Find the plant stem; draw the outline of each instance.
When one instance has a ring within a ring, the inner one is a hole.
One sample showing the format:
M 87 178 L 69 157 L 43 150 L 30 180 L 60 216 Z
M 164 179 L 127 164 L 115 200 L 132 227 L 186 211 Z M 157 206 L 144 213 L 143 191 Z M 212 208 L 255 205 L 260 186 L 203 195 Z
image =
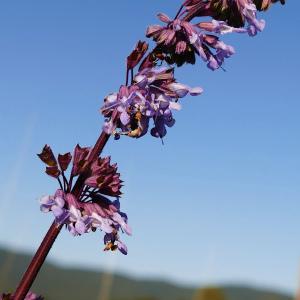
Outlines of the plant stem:
M 27 269 L 24 274 L 13 296 L 13 300 L 23 300 L 26 296 L 30 289 L 47 256 L 50 250 L 61 230 L 63 226 L 58 224 L 54 221 L 48 231 L 38 249 Z M 90 154 L 88 159 L 88 163 L 91 163 L 94 159 L 100 155 L 110 136 L 110 135 L 103 131 L 97 141 Z M 78 199 L 84 187 L 85 175 L 83 174 L 78 177 L 78 178 L 72 190 L 72 194 Z
M 23 300 L 29 291 L 31 286 L 33 283 L 48 254 L 62 227 L 62 225 L 59 225 L 54 221 L 48 231 L 38 249 L 33 258 L 17 288 L 13 298 L 13 300 Z
M 184 6 L 185 5 L 181 5 L 181 6 L 178 11 L 174 19 L 174 20 L 177 19 Z

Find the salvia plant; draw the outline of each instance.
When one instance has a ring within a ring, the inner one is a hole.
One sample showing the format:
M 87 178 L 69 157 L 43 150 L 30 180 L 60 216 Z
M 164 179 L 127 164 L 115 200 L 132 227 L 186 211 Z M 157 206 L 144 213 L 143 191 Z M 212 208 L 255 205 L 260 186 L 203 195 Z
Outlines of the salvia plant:
M 52 194 L 40 198 L 40 210 L 45 213 L 53 213 L 54 221 L 33 258 L 14 294 L 3 294 L 0 299 L 29 300 L 44 299 L 29 291 L 49 251 L 60 231 L 64 227 L 75 237 L 91 232 L 99 231 L 103 232 L 103 249 L 108 252 L 117 250 L 126 255 L 128 250 L 121 238 L 121 232 L 131 236 L 131 231 L 126 214 L 120 210 L 120 202 L 122 183 L 116 164 L 112 163 L 110 157 L 99 157 L 109 138 L 112 137 L 116 140 L 123 136 L 134 138 L 140 138 L 150 132 L 153 137 L 163 139 L 168 129 L 176 123 L 172 112 L 181 109 L 180 99 L 189 95 L 196 96 L 202 94 L 202 87 L 191 87 L 176 80 L 175 73 L 176 67 L 181 67 L 187 64 L 195 64 L 197 60 L 203 61 L 210 70 L 222 69 L 225 60 L 235 53 L 234 48 L 221 40 L 221 35 L 233 33 L 244 34 L 254 36 L 265 28 L 265 21 L 258 18 L 258 11 L 266 11 L 275 1 L 285 5 L 285 0 L 185 0 L 174 18 L 162 13 L 157 14 L 160 24 L 148 26 L 146 36 L 154 41 L 154 47 L 150 50 L 147 41 L 138 41 L 134 49 L 127 57 L 125 83 L 116 91 L 106 96 L 100 111 L 105 120 L 102 133 L 93 147 L 82 147 L 77 145 L 73 151 L 55 156 L 50 146 L 46 145 L 38 156 L 46 166 L 46 173 L 58 181 L 58 189 Z

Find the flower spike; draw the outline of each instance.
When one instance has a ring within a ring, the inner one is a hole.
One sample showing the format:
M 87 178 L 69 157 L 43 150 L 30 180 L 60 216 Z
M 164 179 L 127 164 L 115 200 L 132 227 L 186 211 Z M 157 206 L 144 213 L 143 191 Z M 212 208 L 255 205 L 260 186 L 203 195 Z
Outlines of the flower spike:
M 115 243 L 117 248 L 124 254 L 128 252 L 124 250 L 126 246 L 120 241 L 118 232 L 122 231 L 130 235 L 131 230 L 127 223 L 127 216 L 120 209 L 119 197 L 121 196 L 121 192 L 122 182 L 120 178 L 120 173 L 117 172 L 117 164 L 111 164 L 111 157 L 97 158 L 88 163 L 88 158 L 90 151 L 90 147 L 80 147 L 78 144 L 75 148 L 73 158 L 73 164 L 69 180 L 66 178 L 64 173 L 67 169 L 72 160 L 72 156 L 69 152 L 63 155 L 58 155 L 59 171 L 58 166 L 51 167 L 47 167 L 47 171 L 49 175 L 58 179 L 61 174 L 64 175 L 62 179 L 64 183 L 58 191 L 52 196 L 51 195 L 45 196 L 40 199 L 40 210 L 45 213 L 52 212 L 57 224 L 64 225 L 73 236 L 78 236 L 98 229 L 115 237 L 109 241 Z M 71 193 L 73 177 L 84 173 L 86 177 L 81 195 L 77 198 Z M 56 160 L 51 150 L 53 161 Z M 48 145 L 46 149 L 51 149 Z M 54 173 L 57 169 L 59 173 Z

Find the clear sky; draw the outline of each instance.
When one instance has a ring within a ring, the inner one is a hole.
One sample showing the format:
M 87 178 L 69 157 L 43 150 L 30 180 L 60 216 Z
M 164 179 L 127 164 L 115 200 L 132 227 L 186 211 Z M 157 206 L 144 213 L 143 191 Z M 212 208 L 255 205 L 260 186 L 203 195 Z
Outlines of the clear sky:
M 201 61 L 195 66 L 185 67 L 177 72 L 178 79 L 191 85 L 201 85 L 205 91 L 201 97 L 184 99 L 182 112 L 176 114 L 177 123 L 168 133 L 164 146 L 150 135 L 139 140 L 123 138 L 119 141 L 110 141 L 105 151 L 118 164 L 125 184 L 121 207 L 128 213 L 134 236 L 124 238 L 129 248 L 129 256 L 102 252 L 102 237 L 100 233 L 73 239 L 66 231 L 62 232 L 51 252 L 51 259 L 64 264 L 108 268 L 139 276 L 158 276 L 186 283 L 200 284 L 211 283 L 245 283 L 292 291 L 296 288 L 300 266 L 299 212 L 300 208 L 300 150 L 299 55 L 300 51 L 298 13 L 300 9 L 300 1 L 289 1 L 285 7 L 275 6 L 262 17 L 268 22 L 265 31 L 253 39 L 243 34 L 224 38 L 236 48 L 236 55 L 226 61 L 226 71 L 209 71 Z M 104 96 L 118 89 L 125 79 L 124 60 L 138 39 L 143 39 L 146 26 L 157 22 L 155 16 L 160 10 L 174 16 L 181 0 L 128 1 L 64 0 L 40 1 L 29 0 L 25 1 L 0 1 L 0 130 L 1 136 L 0 159 L 0 243 L 21 250 L 36 250 L 53 217 L 39 213 L 38 197 L 53 193 L 57 187 L 55 181 L 43 174 L 43 167 L 35 155 L 48 142 L 56 151 L 65 152 L 72 150 L 76 143 L 92 146 L 104 121 L 98 112 Z

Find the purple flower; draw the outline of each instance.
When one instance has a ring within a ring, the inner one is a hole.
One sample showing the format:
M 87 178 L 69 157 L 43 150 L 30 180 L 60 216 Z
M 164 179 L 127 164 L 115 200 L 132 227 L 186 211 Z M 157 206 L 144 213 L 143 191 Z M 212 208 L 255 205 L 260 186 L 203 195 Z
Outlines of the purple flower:
M 107 251 L 111 250 L 112 251 L 119 250 L 122 254 L 127 255 L 128 251 L 127 246 L 119 239 L 119 235 L 117 233 L 113 232 L 114 233 L 109 233 L 105 235 L 104 240 L 104 242 L 105 246 L 104 251 Z
M 116 227 L 118 224 L 126 234 L 130 235 L 132 234 L 132 230 L 131 229 L 127 223 L 127 218 L 125 214 L 125 216 L 123 215 L 122 217 L 121 213 L 117 212 L 115 212 L 112 217 L 112 219 L 116 224 L 115 223 Z
M 43 212 L 47 212 L 52 211 L 58 224 L 63 224 L 65 221 L 69 216 L 69 212 L 64 208 L 65 202 L 63 198 L 55 195 L 56 196 L 45 196 L 41 198 L 40 203 L 40 210 Z
M 156 52 L 161 52 L 164 56 L 164 60 L 169 64 L 177 64 L 177 66 L 181 66 L 185 63 L 195 64 L 195 58 L 196 50 L 193 45 L 193 41 L 198 34 L 196 28 L 188 22 L 183 21 L 179 19 L 172 20 L 164 14 L 161 13 L 157 15 L 159 19 L 166 24 L 165 26 L 157 25 L 152 25 L 147 28 L 146 36 L 153 38 L 153 40 L 157 42 Z
M 254 36 L 258 33 L 256 32 L 260 32 L 264 29 L 265 25 L 265 21 L 263 20 L 259 20 L 256 18 L 256 14 L 257 10 L 255 5 L 253 3 L 251 4 L 246 4 L 243 9 L 243 15 L 247 21 L 248 23 L 248 28 L 247 26 L 248 33 L 250 36 Z
M 43 212 L 47 212 L 51 211 L 52 206 L 56 204 L 55 203 L 54 198 L 48 195 L 47 196 L 43 196 L 40 200 L 40 205 L 41 203 L 40 210 Z
M 244 29 L 237 29 L 227 25 L 225 22 L 219 22 L 215 20 L 211 22 L 204 22 L 194 25 L 189 22 L 179 19 L 171 20 L 166 16 L 160 13 L 159 18 L 162 21 L 168 24 L 165 26 L 155 25 L 148 27 L 147 33 L 147 37 L 152 37 L 157 43 L 157 51 L 161 51 L 165 55 L 164 60 L 169 64 L 176 64 L 180 66 L 184 63 L 195 63 L 195 55 L 199 56 L 206 62 L 208 62 L 208 67 L 214 70 L 219 68 L 222 64 L 225 58 L 229 57 L 234 53 L 232 46 L 225 46 L 231 50 L 226 52 L 226 56 L 219 53 L 218 43 L 210 43 L 211 39 L 219 41 L 219 38 L 210 34 L 206 34 L 205 31 L 213 32 L 219 34 L 231 32 L 248 32 Z M 224 45 L 221 49 L 224 51 Z M 223 58 L 219 59 L 220 55 Z
M 97 195 L 91 194 L 89 202 L 79 201 L 70 193 L 66 194 L 62 190 L 58 190 L 54 196 L 45 196 L 40 200 L 41 204 L 41 210 L 44 212 L 48 212 L 52 211 L 57 222 L 65 225 L 70 233 L 74 236 L 79 236 L 91 231 L 95 231 L 98 229 L 105 232 L 105 241 L 107 238 L 107 234 L 113 235 L 116 243 L 115 247 L 123 253 L 127 252 L 127 248 L 122 242 L 118 242 L 118 232 L 122 231 L 131 236 L 132 231 L 128 224 L 128 220 L 127 215 L 120 211 L 120 205 L 119 200 L 112 201 L 101 195 Z M 100 166 L 94 166 L 96 169 Z M 110 160 L 103 159 L 107 162 Z M 109 243 L 113 242 L 111 239 Z
M 237 28 L 230 26 L 223 21 L 218 21 L 213 19 L 212 21 L 208 22 L 200 22 L 197 26 L 202 29 L 207 31 L 212 32 L 219 34 L 236 33 L 243 33 L 247 32 L 247 30 L 243 28 Z
M 199 87 L 193 88 L 175 81 L 173 68 L 162 67 L 146 68 L 137 73 L 134 77 L 133 84 L 128 87 L 122 85 L 118 93 L 112 94 L 105 98 L 104 105 L 101 110 L 104 116 L 108 118 L 107 122 L 110 122 L 110 116 L 117 111 L 119 114 L 119 118 L 116 123 L 115 127 L 120 129 L 120 131 L 114 131 L 113 134 L 122 134 L 131 137 L 139 138 L 148 132 L 149 122 L 152 118 L 155 127 L 150 131 L 153 136 L 163 138 L 166 134 L 166 127 L 170 127 L 174 125 L 175 121 L 172 112 L 174 110 L 180 110 L 181 106 L 178 102 L 179 98 L 182 98 L 189 94 L 193 96 L 201 94 L 203 90 Z M 126 118 L 121 116 L 126 114 Z
M 260 10 L 266 10 L 272 4 L 270 3 L 278 2 L 279 0 L 232 0 L 211 0 L 205 1 L 205 5 L 202 0 L 187 0 L 184 4 L 186 8 L 187 13 L 184 18 L 184 20 L 189 21 L 198 16 L 202 17 L 205 16 L 209 16 L 213 18 L 218 21 L 224 21 L 226 25 L 224 26 L 229 26 L 228 30 L 232 32 L 238 32 L 238 29 L 244 27 L 246 23 L 248 23 L 247 28 L 248 34 L 253 37 L 258 31 L 262 31 L 265 25 L 264 20 L 258 20 L 256 16 L 257 9 Z M 284 0 L 279 1 L 284 5 L 285 1 Z
M 118 248 L 118 249 L 122 254 L 127 255 L 128 251 L 127 246 L 120 240 L 119 239 L 116 243 L 116 244 Z
M 69 210 L 68 229 L 73 236 L 80 235 L 87 233 L 91 230 L 91 225 L 92 221 L 90 216 L 86 215 L 83 215 L 81 211 L 73 206 L 72 204 L 69 208 Z
M 131 231 L 126 214 L 120 211 L 120 205 L 119 198 L 121 194 L 122 181 L 118 172 L 117 164 L 112 164 L 110 157 L 100 157 L 90 158 L 91 148 L 76 145 L 73 156 L 69 153 L 62 155 L 58 155 L 57 161 L 49 145 L 45 146 L 42 152 L 39 156 L 47 165 L 52 164 L 51 167 L 56 166 L 60 174 L 58 177 L 61 189 L 57 190 L 54 195 L 45 196 L 40 199 L 40 210 L 45 213 L 52 212 L 57 223 L 66 227 L 73 236 L 79 236 L 92 231 L 100 230 L 107 234 L 112 234 L 117 235 L 119 231 L 125 232 L 126 234 L 131 235 Z M 139 87 L 136 85 L 131 87 L 121 87 L 119 92 L 116 97 L 112 96 L 108 97 L 109 110 L 114 120 L 117 115 L 127 114 L 127 110 L 136 99 Z M 74 177 L 84 173 L 83 178 L 84 178 L 82 191 L 78 199 L 69 191 L 73 190 L 72 183 Z M 69 181 L 66 177 L 66 172 L 73 158 L 72 167 Z M 123 116 L 119 122 L 124 127 L 126 123 Z M 120 245 L 121 252 L 125 252 L 125 246 Z M 131 60 L 139 59 L 139 52 L 136 58 L 132 55 Z M 132 114 L 128 114 L 129 119 Z

